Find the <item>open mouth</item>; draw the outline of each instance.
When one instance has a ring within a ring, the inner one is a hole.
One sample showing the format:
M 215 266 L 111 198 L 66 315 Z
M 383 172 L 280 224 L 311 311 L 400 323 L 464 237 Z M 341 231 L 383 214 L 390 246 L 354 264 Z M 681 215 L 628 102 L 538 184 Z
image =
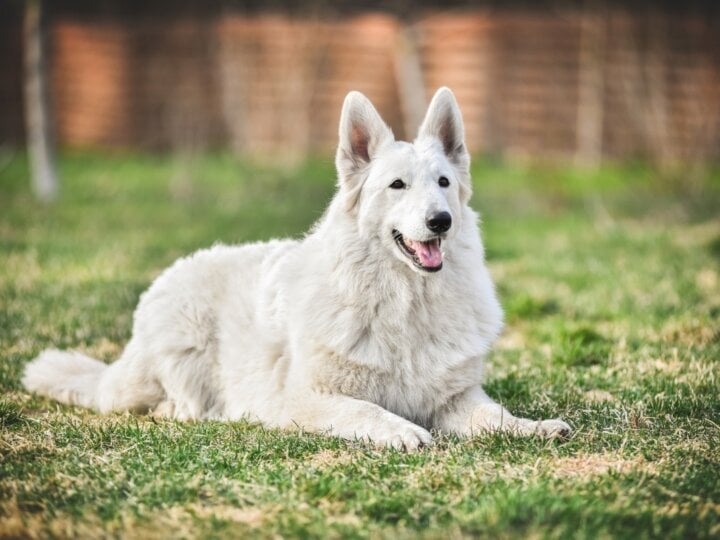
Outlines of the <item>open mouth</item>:
M 409 258 L 416 267 L 428 272 L 436 272 L 441 270 L 443 262 L 443 255 L 440 249 L 441 242 L 441 238 L 437 237 L 427 241 L 420 241 L 405 239 L 399 231 L 393 230 L 392 234 L 395 241 L 404 255 Z

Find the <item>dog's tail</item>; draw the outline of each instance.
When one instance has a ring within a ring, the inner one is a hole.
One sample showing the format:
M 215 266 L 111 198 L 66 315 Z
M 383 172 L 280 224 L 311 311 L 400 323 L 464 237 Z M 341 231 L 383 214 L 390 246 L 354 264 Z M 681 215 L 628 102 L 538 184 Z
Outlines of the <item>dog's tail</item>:
M 26 366 L 22 380 L 23 385 L 29 390 L 52 398 L 63 403 L 95 409 L 99 409 L 98 394 L 101 379 L 109 366 L 99 361 L 75 352 L 67 352 L 49 349 L 43 352 Z

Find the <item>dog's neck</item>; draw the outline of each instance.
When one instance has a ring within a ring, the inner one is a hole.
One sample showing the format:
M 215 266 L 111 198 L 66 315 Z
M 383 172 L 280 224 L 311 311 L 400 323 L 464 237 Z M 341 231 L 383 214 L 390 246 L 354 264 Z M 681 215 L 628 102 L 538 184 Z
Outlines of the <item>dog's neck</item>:
M 329 271 L 330 281 L 326 284 L 349 305 L 360 311 L 373 312 L 381 305 L 392 308 L 400 316 L 412 316 L 413 306 L 418 304 L 431 305 L 435 302 L 441 303 L 450 274 L 454 274 L 452 266 L 457 259 L 453 255 L 452 245 L 446 248 L 447 265 L 440 272 L 423 274 L 415 270 L 393 253 L 380 237 L 367 237 L 360 234 L 356 217 L 343 206 L 343 201 L 337 196 L 328 209 L 326 215 L 312 232 L 312 236 L 322 245 Z
M 326 215 L 307 240 L 316 245 L 310 251 L 321 254 L 318 263 L 324 265 L 323 280 L 315 285 L 319 288 L 307 296 L 313 298 L 328 297 L 328 304 L 337 306 L 336 310 L 316 310 L 311 314 L 318 341 L 348 361 L 381 371 L 386 369 L 413 370 L 419 357 L 425 354 L 423 347 L 429 341 L 447 349 L 443 354 L 442 361 L 447 366 L 485 352 L 485 347 L 494 340 L 501 326 L 502 316 L 484 266 L 482 248 L 475 224 L 476 215 L 469 208 L 458 224 L 463 227 L 447 245 L 444 269 L 432 274 L 422 274 L 412 269 L 378 240 L 360 236 L 356 220 L 336 203 L 327 210 L 338 214 Z M 342 318 L 345 330 L 340 334 L 331 330 L 337 326 L 337 318 Z M 452 306 L 452 315 L 448 317 L 448 306 Z

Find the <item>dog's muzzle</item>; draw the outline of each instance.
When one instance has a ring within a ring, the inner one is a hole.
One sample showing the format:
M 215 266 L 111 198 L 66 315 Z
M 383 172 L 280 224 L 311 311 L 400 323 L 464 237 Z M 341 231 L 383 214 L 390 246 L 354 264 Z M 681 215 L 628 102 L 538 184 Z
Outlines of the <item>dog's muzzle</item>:
M 401 252 L 412 262 L 415 267 L 427 272 L 436 272 L 442 269 L 443 259 L 443 254 L 440 248 L 442 240 L 439 236 L 426 241 L 421 241 L 406 239 L 398 230 L 393 230 L 393 237 Z

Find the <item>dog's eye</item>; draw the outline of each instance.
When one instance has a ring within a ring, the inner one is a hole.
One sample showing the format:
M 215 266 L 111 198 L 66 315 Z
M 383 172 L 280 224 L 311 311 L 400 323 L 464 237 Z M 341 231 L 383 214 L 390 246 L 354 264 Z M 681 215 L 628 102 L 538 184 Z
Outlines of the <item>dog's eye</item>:
M 447 177 L 441 176 L 438 181 L 439 186 L 444 187 L 448 187 L 450 183 Z
M 395 179 L 390 185 L 389 187 L 393 189 L 402 189 L 406 187 L 406 184 L 400 179 Z

